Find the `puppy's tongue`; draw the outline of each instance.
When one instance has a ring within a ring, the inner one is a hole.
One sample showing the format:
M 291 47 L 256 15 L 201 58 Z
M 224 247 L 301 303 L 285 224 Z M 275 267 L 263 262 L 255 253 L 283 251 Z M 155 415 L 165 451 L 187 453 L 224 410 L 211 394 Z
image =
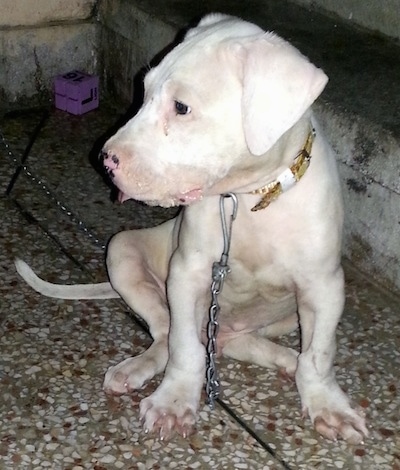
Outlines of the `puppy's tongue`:
M 194 189 L 187 192 L 180 194 L 177 195 L 177 199 L 183 204 L 189 204 L 198 200 L 202 198 L 202 190 L 200 189 Z
M 131 198 L 121 191 L 118 191 L 118 202 L 122 204 L 123 203 L 128 200 L 131 199 Z

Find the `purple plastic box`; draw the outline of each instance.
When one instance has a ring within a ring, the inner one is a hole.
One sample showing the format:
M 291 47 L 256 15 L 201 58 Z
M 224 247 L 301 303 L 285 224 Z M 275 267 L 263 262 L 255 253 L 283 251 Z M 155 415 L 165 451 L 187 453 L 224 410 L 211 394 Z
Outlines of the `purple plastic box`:
M 99 94 L 98 92 L 99 80 L 98 76 L 86 74 L 86 73 L 78 71 L 72 71 L 65 74 L 57 76 L 54 80 L 55 100 L 55 107 L 75 115 L 80 115 L 97 108 L 99 104 Z

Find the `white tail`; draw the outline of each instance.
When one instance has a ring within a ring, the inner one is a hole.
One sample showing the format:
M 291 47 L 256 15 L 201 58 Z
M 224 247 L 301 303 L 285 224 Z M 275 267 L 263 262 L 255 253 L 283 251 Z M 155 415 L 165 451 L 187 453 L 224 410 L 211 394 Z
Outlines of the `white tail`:
M 109 282 L 106 282 L 94 284 L 84 284 L 70 285 L 54 284 L 41 279 L 34 272 L 29 265 L 20 259 L 16 259 L 15 264 L 17 271 L 26 282 L 29 285 L 36 291 L 43 295 L 49 297 L 72 300 L 85 299 L 104 299 L 117 298 L 119 297 L 118 293 L 114 290 Z

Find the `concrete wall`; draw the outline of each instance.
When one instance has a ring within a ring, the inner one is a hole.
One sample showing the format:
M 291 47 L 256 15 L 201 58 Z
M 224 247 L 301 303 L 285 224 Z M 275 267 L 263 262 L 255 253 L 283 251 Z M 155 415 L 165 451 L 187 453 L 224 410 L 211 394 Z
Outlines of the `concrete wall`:
M 103 80 L 107 89 L 115 99 L 131 102 L 134 96 L 134 81 L 136 76 L 140 82 L 140 70 L 144 67 L 148 66 L 150 61 L 164 48 L 172 42 L 176 36 L 178 27 L 163 21 L 158 16 L 150 15 L 136 6 L 135 2 L 128 0 L 117 1 L 111 0 L 102 0 L 99 10 L 99 17 L 102 24 L 102 61 Z
M 128 100 L 132 99 L 133 77 L 144 64 L 174 38 L 177 29 L 172 15 L 167 22 L 164 15 L 158 34 L 154 35 L 160 15 L 149 17 L 143 14 L 134 1 L 91 0 L 0 0 L 0 99 L 11 102 L 27 98 L 48 98 L 51 94 L 52 76 L 76 68 L 92 73 L 102 70 L 107 89 L 115 95 Z M 349 21 L 396 38 L 400 38 L 400 0 L 340 0 L 291 0 L 296 3 L 336 14 Z M 96 20 L 96 8 L 100 3 L 100 16 L 104 26 L 101 30 Z M 194 6 L 188 1 L 185 7 L 189 12 Z M 107 73 L 113 68 L 112 74 Z
M 336 153 L 342 185 L 345 208 L 345 218 L 343 248 L 344 255 L 355 266 L 370 277 L 388 288 L 400 291 L 400 141 L 381 127 L 375 125 L 364 117 L 339 108 L 321 100 L 315 106 L 316 112 L 326 134 Z
M 53 76 L 74 69 L 80 69 L 90 72 L 97 72 L 98 26 L 94 19 L 94 13 L 98 0 L 34 0 L 0 0 L 0 99 L 9 102 L 37 99 L 42 100 L 51 97 Z
M 318 9 L 333 13 L 350 22 L 366 28 L 372 31 L 376 31 L 393 38 L 400 39 L 400 0 L 320 0 L 291 0 L 297 3 L 309 7 Z

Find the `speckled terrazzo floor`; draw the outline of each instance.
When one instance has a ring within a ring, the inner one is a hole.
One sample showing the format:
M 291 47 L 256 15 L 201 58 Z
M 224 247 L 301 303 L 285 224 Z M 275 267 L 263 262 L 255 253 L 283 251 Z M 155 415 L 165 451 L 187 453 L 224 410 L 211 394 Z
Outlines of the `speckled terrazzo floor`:
M 24 284 L 15 272 L 12 259 L 17 255 L 28 261 L 44 278 L 59 282 L 88 282 L 105 278 L 103 250 L 78 229 L 71 219 L 52 202 L 38 186 L 21 174 L 9 198 L 4 193 L 15 171 L 1 142 L 0 205 L 2 213 L 0 263 L 0 345 L 0 469 L 166 469 L 170 468 L 207 469 L 400 469 L 400 324 L 399 299 L 381 291 L 347 267 L 347 305 L 338 333 L 337 365 L 339 382 L 367 412 L 372 434 L 360 447 L 328 442 L 319 437 L 301 416 L 299 399 L 294 384 L 271 371 L 222 359 L 219 364 L 223 388 L 223 403 L 212 412 L 204 405 L 200 411 L 196 434 L 187 440 L 176 438 L 165 444 L 143 433 L 138 420 L 138 401 L 157 385 L 159 377 L 133 396 L 107 397 L 102 390 L 102 378 L 107 367 L 132 354 L 137 354 L 149 345 L 150 339 L 135 321 L 121 301 L 62 301 L 41 297 Z M 111 203 L 109 187 L 90 163 L 90 156 L 96 153 L 98 139 L 120 116 L 117 110 L 103 104 L 100 109 L 79 118 L 53 110 L 27 160 L 28 165 L 91 230 L 102 243 L 120 229 L 150 226 L 172 215 L 171 211 L 147 208 L 131 201 L 122 206 Z M 41 115 L 34 113 L 4 116 L 0 125 L 14 155 L 21 155 Z M 292 335 L 284 341 L 296 345 L 298 336 Z

